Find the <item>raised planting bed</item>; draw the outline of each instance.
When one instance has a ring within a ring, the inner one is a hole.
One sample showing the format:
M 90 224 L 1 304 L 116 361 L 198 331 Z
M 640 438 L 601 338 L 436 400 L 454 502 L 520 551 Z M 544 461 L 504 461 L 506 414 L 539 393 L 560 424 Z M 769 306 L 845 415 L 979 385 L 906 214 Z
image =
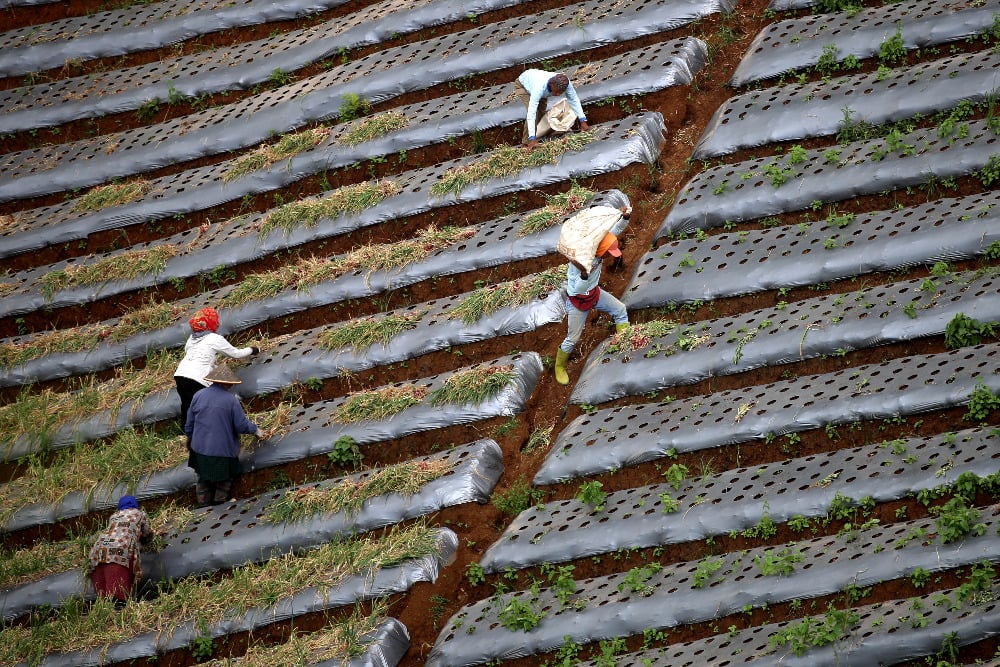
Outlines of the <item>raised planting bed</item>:
M 735 374 L 766 366 L 775 366 L 823 356 L 843 356 L 853 351 L 930 336 L 945 335 L 954 320 L 1000 323 L 1000 269 L 952 273 L 942 268 L 937 276 L 883 285 L 852 292 L 807 299 L 731 317 L 720 318 L 684 325 L 668 319 L 652 320 L 610 337 L 589 355 L 569 402 L 593 405 L 615 399 L 699 382 L 711 377 Z M 946 335 L 946 344 L 951 347 L 981 343 L 982 334 Z M 686 275 L 675 283 L 690 283 Z M 777 284 L 782 278 L 780 274 L 771 276 Z
M 177 0 L 163 0 L 143 7 L 130 6 L 118 10 L 98 12 L 84 16 L 68 18 L 0 33 L 0 76 L 10 77 L 62 66 L 69 61 L 81 61 L 124 54 L 166 46 L 194 37 L 231 28 L 296 18 L 344 4 L 344 0 L 289 0 L 278 3 L 260 0 L 235 5 L 225 0 L 204 0 L 194 3 Z M 5 4 L 42 4 L 30 1 Z
M 472 201 L 535 188 L 545 184 L 618 171 L 634 163 L 654 163 L 662 140 L 663 117 L 655 113 L 634 115 L 620 122 L 601 125 L 586 133 L 568 134 L 528 154 L 518 147 L 502 146 L 486 154 L 460 158 L 378 180 L 340 187 L 313 197 L 300 199 L 262 213 L 236 217 L 204 228 L 189 229 L 168 238 L 96 256 L 84 256 L 4 276 L 0 294 L 0 317 L 8 317 L 45 307 L 52 308 L 82 304 L 149 287 L 201 276 L 211 270 L 219 272 L 303 244 L 335 238 L 361 229 L 453 205 L 457 201 Z M 348 264 L 343 268 L 359 270 Z
M 914 117 L 918 114 L 925 116 L 957 107 L 963 101 L 976 104 L 984 102 L 989 92 L 1000 88 L 1000 53 L 989 51 L 961 54 L 904 68 L 890 69 L 814 82 L 779 86 L 744 93 L 731 98 L 715 112 L 693 153 L 693 158 L 703 160 L 744 149 L 768 144 L 837 134 L 844 126 L 846 118 L 851 123 L 876 125 Z
M 955 658 L 959 648 L 995 637 L 1000 631 L 1000 606 L 992 599 L 995 594 L 987 592 L 978 597 L 968 597 L 970 591 L 960 588 L 922 596 L 857 607 L 842 613 L 828 609 L 826 614 L 788 622 L 769 624 L 641 652 L 615 655 L 615 665 L 626 667 L 724 667 L 775 665 L 790 667 L 841 667 L 845 665 L 894 665 L 924 658 L 933 662 Z M 977 661 L 951 664 L 996 665 L 995 661 Z M 604 662 L 579 662 L 579 667 L 597 667 Z
M 680 465 L 665 466 L 665 483 L 606 493 L 601 511 L 577 498 L 551 503 L 522 512 L 480 560 L 485 570 L 492 572 L 581 558 L 625 548 L 640 548 L 676 544 L 734 534 L 756 537 L 786 522 L 795 532 L 829 524 L 831 520 L 850 518 L 858 526 L 875 503 L 886 503 L 908 497 L 934 498 L 940 490 L 956 488 L 979 479 L 993 479 L 1000 470 L 1000 454 L 997 449 L 998 437 L 988 430 L 970 430 L 922 438 L 900 439 L 867 446 L 725 472 L 701 478 Z M 739 507 L 735 512 L 719 512 L 721 506 Z
M 1000 117 L 967 122 L 967 132 L 940 135 L 937 127 L 915 130 L 905 134 L 897 130 L 883 138 L 853 142 L 836 148 L 807 150 L 798 145 L 780 156 L 754 159 L 704 170 L 686 184 L 658 233 L 706 230 L 732 223 L 810 208 L 814 202 L 833 203 L 859 196 L 913 187 L 936 185 L 949 179 L 973 175 L 978 176 L 986 186 L 993 182 L 1000 157 L 997 136 L 1000 132 Z
M 929 574 L 971 566 L 993 575 L 993 564 L 1000 560 L 1000 537 L 996 534 L 997 518 L 984 519 L 982 536 L 971 535 L 957 543 L 943 544 L 938 539 L 914 540 L 897 549 L 893 541 L 911 531 L 933 530 L 933 521 L 908 522 L 862 532 L 853 536 L 833 536 L 801 541 L 783 548 L 762 547 L 662 567 L 654 562 L 627 572 L 572 582 L 570 572 L 553 567 L 554 576 L 525 590 L 499 595 L 468 605 L 452 617 L 433 648 L 426 664 L 430 667 L 447 667 L 481 664 L 497 659 L 510 659 L 553 650 L 569 642 L 580 644 L 723 618 L 728 615 L 795 599 L 809 600 L 851 588 L 858 589 L 909 576 L 919 568 Z
M 449 529 L 432 529 L 418 525 L 412 528 L 392 530 L 380 538 L 353 538 L 328 544 L 301 555 L 274 559 L 260 565 L 244 565 L 214 584 L 194 577 L 176 583 L 153 600 L 132 601 L 119 612 L 106 597 L 85 609 L 81 603 L 58 608 L 44 625 L 33 626 L 10 626 L 0 631 L 0 651 L 5 664 L 59 665 L 101 665 L 141 658 L 148 658 L 191 647 L 200 636 L 208 641 L 225 635 L 250 631 L 313 612 L 326 610 L 407 591 L 417 581 L 435 581 L 441 567 L 453 561 L 458 539 Z
M 333 452 L 341 438 L 348 437 L 363 446 L 412 434 L 522 412 L 538 380 L 543 365 L 537 353 L 531 352 L 498 359 L 448 373 L 305 406 L 287 408 L 281 424 L 274 427 L 280 434 L 243 449 L 241 456 L 242 468 L 248 472 Z M 56 502 L 26 506 L 6 517 L 2 528 L 9 531 L 113 507 L 121 493 L 131 492 L 140 499 L 171 494 L 194 486 L 195 476 L 185 463 L 179 462 L 173 467 L 116 483 L 106 482 L 89 489 L 66 489 Z M 183 451 L 177 442 L 174 458 L 183 459 Z M 137 469 L 145 470 L 155 464 L 148 461 Z M 480 383 L 471 387 L 465 385 L 471 382 Z
M 948 43 L 978 35 L 993 26 L 994 16 L 1000 8 L 998 0 L 987 0 L 981 4 L 956 6 L 944 0 L 925 0 L 899 3 L 852 12 L 840 12 L 809 15 L 773 23 L 760 32 L 747 49 L 747 56 L 741 60 L 730 80 L 731 86 L 742 86 L 757 80 L 775 77 L 783 73 L 816 65 L 820 61 L 827 46 L 833 44 L 835 62 L 851 56 L 859 60 L 879 55 L 881 44 L 894 36 L 898 29 L 902 40 L 900 47 L 907 50 Z
M 687 452 L 782 436 L 816 428 L 853 422 L 907 416 L 969 404 L 977 392 L 1000 392 L 1000 377 L 994 372 L 995 360 L 1000 351 L 999 345 L 984 345 L 937 354 L 906 357 L 825 374 L 811 375 L 749 388 L 724 391 L 691 398 L 608 408 L 579 416 L 564 429 L 534 479 L 541 484 L 585 475 L 596 474 L 666 457 L 670 451 Z M 978 409 L 971 418 L 974 424 L 984 419 Z
M 621 299 L 632 309 L 656 307 L 824 283 L 880 271 L 888 272 L 922 264 L 968 260 L 982 255 L 994 260 L 1000 235 L 995 230 L 1000 214 L 1000 193 L 991 192 L 959 198 L 940 199 L 914 207 L 855 215 L 831 212 L 825 220 L 715 235 L 708 239 L 684 239 L 646 253 L 636 264 L 633 276 Z M 661 227 L 657 234 L 659 239 L 671 233 Z M 899 242 L 903 233 L 907 243 Z
M 160 165 L 175 161 L 172 146 L 181 135 L 185 145 L 204 142 L 201 156 L 243 148 L 309 123 L 339 117 L 345 95 L 353 95 L 373 103 L 469 76 L 576 53 L 675 29 L 708 15 L 731 9 L 730 3 L 713 0 L 625 0 L 622 5 L 611 6 L 599 0 L 590 0 L 400 46 L 391 47 L 284 86 L 220 108 L 197 112 L 156 126 L 155 131 L 161 140 Z M 100 100 L 85 100 L 79 103 L 11 112 L 0 116 L 0 133 L 28 131 L 113 112 L 117 107 L 101 108 Z M 583 15 L 587 30 L 576 27 Z
M 510 83 L 440 97 L 334 125 L 284 135 L 279 141 L 300 145 L 305 132 L 327 132 L 315 149 L 304 150 L 244 174 L 245 166 L 265 149 L 212 165 L 191 168 L 181 173 L 149 180 L 140 198 L 115 208 L 96 211 L 77 210 L 80 199 L 17 213 L 2 232 L 19 243 L 4 252 L 13 253 L 27 242 L 22 236 L 43 233 L 43 228 L 58 223 L 62 234 L 70 219 L 78 232 L 170 217 L 284 187 L 314 173 L 389 155 L 400 161 L 400 151 L 416 149 L 454 137 L 523 120 L 523 106 L 509 101 Z M 107 136 L 22 151 L 3 156 L 0 178 L 0 202 L 99 184 L 114 178 L 126 178 L 162 165 L 163 139 L 153 127 L 124 131 Z M 591 104 L 609 97 L 648 93 L 687 83 L 704 66 L 708 49 L 700 39 L 687 37 L 638 49 L 587 64 L 566 69 L 583 104 Z M 197 157 L 205 149 L 196 142 L 186 145 L 183 137 L 175 137 L 171 155 L 177 163 Z
M 311 549 L 326 543 L 434 513 L 446 507 L 472 502 L 485 503 L 504 468 L 499 446 L 493 440 L 484 440 L 436 454 L 335 479 L 295 487 L 199 511 L 184 525 L 172 527 L 159 551 L 143 553 L 143 572 L 156 582 L 208 574 Z M 40 578 L 0 593 L 0 609 L 5 619 L 14 619 L 44 605 L 55 608 L 75 599 L 94 599 L 94 594 L 81 569 L 73 569 Z

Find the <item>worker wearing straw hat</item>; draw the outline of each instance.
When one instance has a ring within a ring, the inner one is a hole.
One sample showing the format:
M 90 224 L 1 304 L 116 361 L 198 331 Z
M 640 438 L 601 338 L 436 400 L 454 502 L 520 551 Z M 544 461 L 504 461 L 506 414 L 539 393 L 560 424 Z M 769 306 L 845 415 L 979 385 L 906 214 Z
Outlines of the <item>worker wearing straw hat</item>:
M 240 449 L 239 434 L 248 434 L 264 437 L 259 427 L 248 419 L 238 398 L 229 391 L 234 386 L 242 382 L 227 364 L 216 364 L 204 379 L 212 384 L 196 393 L 190 405 L 184 431 L 188 438 L 190 453 L 189 464 L 197 473 L 196 497 L 199 507 L 221 504 L 229 498 L 233 483 L 240 473 L 239 455 Z

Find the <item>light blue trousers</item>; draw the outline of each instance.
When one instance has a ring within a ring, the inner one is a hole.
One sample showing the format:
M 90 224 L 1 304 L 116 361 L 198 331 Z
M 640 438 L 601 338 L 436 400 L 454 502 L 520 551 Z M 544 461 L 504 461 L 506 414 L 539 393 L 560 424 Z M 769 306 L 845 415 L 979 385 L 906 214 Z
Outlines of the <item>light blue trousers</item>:
M 566 337 L 559 347 L 563 352 L 571 353 L 582 334 L 589 312 L 578 310 L 567 297 L 566 306 L 568 318 L 568 331 Z M 594 309 L 610 314 L 616 324 L 623 324 L 628 323 L 627 307 L 613 295 L 602 289 Z

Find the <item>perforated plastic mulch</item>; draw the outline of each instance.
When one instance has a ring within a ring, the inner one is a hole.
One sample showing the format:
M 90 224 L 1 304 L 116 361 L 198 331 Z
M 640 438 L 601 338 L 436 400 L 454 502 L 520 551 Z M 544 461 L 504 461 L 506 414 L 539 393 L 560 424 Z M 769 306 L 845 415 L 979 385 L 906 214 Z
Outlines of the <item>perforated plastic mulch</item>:
M 823 355 L 842 356 L 852 351 L 945 333 L 948 324 L 960 314 L 984 322 L 1000 322 L 1000 280 L 996 272 L 964 272 L 933 278 L 891 283 L 860 291 L 808 299 L 732 317 L 709 320 L 689 325 L 678 325 L 669 335 L 645 338 L 636 331 L 609 338 L 590 354 L 569 400 L 574 403 L 594 405 L 614 399 L 696 382 L 712 377 L 740 373 L 761 367 L 792 363 Z M 646 343 L 642 348 L 633 349 L 635 345 Z
M 549 483 L 563 479 L 593 474 L 665 457 L 669 451 L 695 451 L 857 421 L 906 416 L 965 405 L 979 382 L 994 392 L 1000 391 L 1000 376 L 995 372 L 1000 346 L 994 344 L 959 349 L 948 353 L 908 357 L 744 389 L 729 390 L 691 398 L 609 408 L 580 416 L 563 430 L 537 474 L 535 483 Z
M 518 102 L 509 102 L 510 84 L 457 93 L 393 109 L 408 120 L 407 127 L 352 147 L 341 143 L 342 138 L 371 116 L 332 126 L 329 137 L 316 149 L 229 182 L 223 178 L 239 158 L 151 180 L 149 194 L 134 202 L 111 210 L 90 213 L 73 210 L 76 200 L 18 213 L 16 223 L 6 234 L 14 238 L 34 228 L 86 217 L 76 223 L 84 228 L 115 223 L 102 221 L 108 218 L 125 221 L 152 220 L 192 211 L 285 186 L 312 173 L 390 154 L 398 161 L 400 152 L 523 119 L 523 106 Z M 114 178 L 130 177 L 162 163 L 162 137 L 154 127 L 126 131 L 96 138 L 32 149 L 0 156 L 0 202 L 99 184 Z M 648 46 L 567 70 L 584 105 L 620 95 L 639 94 L 690 83 L 692 75 L 704 66 L 708 48 L 700 39 L 688 37 Z M 201 152 L 196 143 L 185 150 L 178 136 L 172 156 L 177 161 L 187 160 Z
M 503 470 L 502 454 L 495 440 L 482 440 L 471 444 L 453 448 L 444 453 L 413 459 L 412 463 L 446 461 L 454 466 L 451 472 L 429 483 L 412 495 L 387 495 L 366 500 L 358 511 L 319 515 L 298 522 L 272 523 L 267 519 L 268 508 L 286 495 L 298 493 L 299 489 L 326 488 L 345 482 L 362 482 L 375 473 L 376 469 L 333 480 L 299 486 L 203 510 L 187 525 L 166 537 L 167 546 L 159 552 L 143 554 L 143 573 L 155 581 L 208 574 L 250 562 L 260 562 L 289 553 L 316 547 L 328 542 L 427 515 L 447 507 L 472 502 L 485 503 Z M 52 575 L 0 593 L 0 608 L 5 619 L 16 618 L 43 605 L 56 607 L 75 597 L 93 598 L 93 591 L 80 569 Z
M 876 125 L 949 109 L 964 100 L 980 104 L 991 91 L 1000 88 L 1000 53 L 988 50 L 953 56 L 883 73 L 875 72 L 801 84 L 789 84 L 741 94 L 730 99 L 716 111 L 693 152 L 693 158 L 703 160 L 742 149 L 780 142 L 836 134 L 849 116 L 850 122 Z
M 784 155 L 713 167 L 700 173 L 686 184 L 658 233 L 707 229 L 722 226 L 728 221 L 737 222 L 809 208 L 814 202 L 831 203 L 862 195 L 873 194 L 911 187 L 939 187 L 942 181 L 975 173 L 1000 155 L 999 126 L 993 121 L 968 121 L 967 136 L 951 135 L 939 136 L 936 126 L 889 138 L 855 142 L 830 149 L 805 150 L 800 154 L 790 150 Z
M 963 542 L 944 545 L 933 539 L 918 539 L 896 549 L 896 539 L 904 539 L 910 530 L 934 530 L 934 520 L 900 523 L 886 529 L 877 528 L 852 535 L 826 537 L 798 542 L 788 549 L 803 559 L 787 575 L 763 575 L 760 559 L 781 549 L 759 548 L 656 568 L 637 590 L 627 582 L 625 573 L 577 581 L 577 592 L 562 602 L 553 589 L 542 588 L 537 595 L 530 590 L 495 596 L 466 606 L 448 621 L 447 629 L 438 639 L 427 660 L 428 667 L 444 667 L 481 664 L 497 658 L 510 659 L 555 649 L 567 642 L 584 643 L 720 618 L 743 610 L 795 599 L 808 599 L 835 593 L 852 584 L 860 588 L 908 576 L 918 567 L 934 572 L 1000 560 L 1000 536 L 996 535 L 997 517 L 986 517 L 983 537 L 968 536 Z M 528 631 L 504 627 L 501 613 L 515 598 L 544 613 L 537 626 Z M 704 561 L 713 561 L 719 567 L 707 569 Z
M 759 79 L 775 77 L 783 73 L 812 66 L 819 62 L 825 48 L 832 44 L 836 49 L 837 61 L 852 55 L 860 60 L 878 55 L 882 43 L 894 36 L 899 26 L 904 49 L 913 49 L 948 43 L 979 34 L 993 25 L 993 16 L 1000 8 L 998 0 L 958 4 L 944 0 L 914 0 L 865 9 L 855 13 L 843 12 L 813 14 L 770 24 L 759 33 L 747 49 L 747 55 L 740 62 L 730 81 L 732 86 L 742 86 Z
M 917 265 L 970 259 L 981 255 L 1000 238 L 996 225 L 1000 215 L 1000 194 L 989 192 L 960 198 L 947 198 L 904 209 L 872 212 L 854 217 L 837 216 L 809 223 L 715 235 L 704 240 L 688 239 L 677 241 L 646 253 L 637 263 L 630 283 L 621 298 L 632 309 L 648 308 L 821 283 L 881 271 L 890 271 Z M 656 235 L 661 239 L 670 232 L 662 226 Z

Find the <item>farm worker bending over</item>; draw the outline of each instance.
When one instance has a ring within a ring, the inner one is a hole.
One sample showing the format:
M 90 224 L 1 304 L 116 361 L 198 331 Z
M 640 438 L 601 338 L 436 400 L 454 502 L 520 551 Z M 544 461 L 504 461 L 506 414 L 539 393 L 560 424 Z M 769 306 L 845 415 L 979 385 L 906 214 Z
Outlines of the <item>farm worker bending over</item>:
M 196 394 L 192 400 L 184 430 L 187 436 L 190 450 L 189 464 L 197 474 L 196 495 L 198 506 L 217 505 L 226 501 L 231 491 L 233 482 L 240 474 L 240 464 L 238 459 L 240 448 L 239 434 L 252 434 L 262 439 L 266 437 L 256 425 L 248 419 L 238 399 L 228 389 L 242 382 L 226 364 L 218 364 L 206 375 L 205 380 L 212 384 Z
M 111 515 L 107 529 L 99 534 L 89 554 L 88 567 L 95 592 L 100 596 L 113 598 L 117 607 L 121 608 L 142 578 L 141 561 L 139 553 L 140 544 L 149 541 L 153 536 L 147 514 L 139 508 L 138 500 L 129 494 L 120 498 L 117 511 Z
M 192 332 L 185 343 L 185 354 L 175 372 L 174 376 L 177 392 L 181 400 L 181 428 L 186 424 L 189 407 L 194 394 L 209 385 L 204 376 L 214 367 L 219 353 L 238 359 L 259 353 L 259 349 L 255 347 L 235 348 L 222 336 L 216 333 L 219 327 L 219 317 L 215 308 L 207 307 L 196 312 L 189 322 Z
M 594 308 L 610 314 L 615 322 L 617 332 L 623 332 L 629 324 L 626 306 L 611 294 L 600 289 L 599 284 L 604 256 L 609 254 L 621 262 L 621 252 L 618 246 L 618 238 L 630 220 L 631 207 L 627 206 L 617 209 L 605 206 L 596 206 L 580 212 L 564 223 L 559 242 L 559 251 L 571 259 L 567 271 L 566 289 L 567 297 L 568 333 L 557 352 L 554 369 L 556 381 L 560 384 L 568 384 L 569 378 L 566 367 L 569 356 L 581 336 L 589 311 Z M 592 242 L 600 238 L 595 250 Z M 591 242 L 588 247 L 588 236 Z
M 580 129 L 585 132 L 589 127 L 581 103 L 573 86 L 566 75 L 561 73 L 552 73 L 538 69 L 528 69 L 519 76 L 514 85 L 514 92 L 517 97 L 526 107 L 526 120 L 521 142 L 529 148 L 537 147 L 536 130 L 538 119 L 546 112 L 547 97 L 564 95 L 567 102 L 580 121 Z

